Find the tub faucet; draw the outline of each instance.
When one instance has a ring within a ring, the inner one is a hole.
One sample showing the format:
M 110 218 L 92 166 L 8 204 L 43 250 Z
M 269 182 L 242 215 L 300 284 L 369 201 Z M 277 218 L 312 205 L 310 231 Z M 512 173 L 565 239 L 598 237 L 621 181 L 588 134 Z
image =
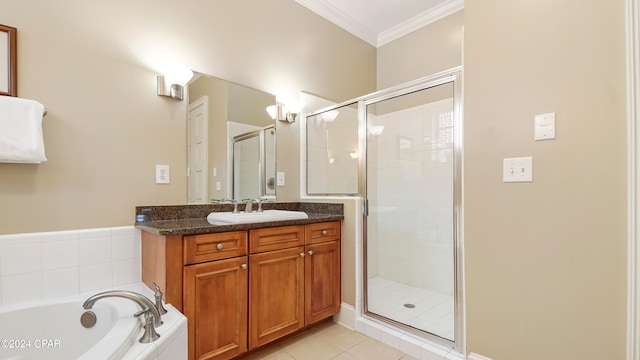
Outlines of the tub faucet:
M 137 317 L 144 314 L 145 318 L 144 335 L 138 340 L 142 343 L 148 343 L 154 341 L 161 336 L 155 331 L 155 327 L 162 325 L 161 315 L 153 302 L 143 295 L 135 292 L 122 290 L 114 290 L 96 294 L 87 299 L 82 305 L 84 309 L 91 309 L 97 301 L 104 298 L 115 297 L 125 298 L 135 302 L 143 309 L 133 315 Z

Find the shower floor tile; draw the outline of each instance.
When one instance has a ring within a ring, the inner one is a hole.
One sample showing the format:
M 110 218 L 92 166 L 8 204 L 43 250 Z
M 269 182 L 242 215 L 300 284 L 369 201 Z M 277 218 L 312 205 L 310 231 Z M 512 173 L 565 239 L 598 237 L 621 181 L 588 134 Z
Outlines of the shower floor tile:
M 382 278 L 376 277 L 368 280 L 368 291 L 370 295 L 368 299 L 368 311 L 402 323 L 412 327 L 454 341 L 454 297 L 418 288 Z

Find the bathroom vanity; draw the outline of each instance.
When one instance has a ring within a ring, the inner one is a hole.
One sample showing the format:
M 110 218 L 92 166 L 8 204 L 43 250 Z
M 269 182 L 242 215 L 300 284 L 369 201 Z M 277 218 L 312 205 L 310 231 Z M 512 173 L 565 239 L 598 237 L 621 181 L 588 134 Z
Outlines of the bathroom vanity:
M 145 214 L 146 220 L 135 225 L 142 230 L 142 279 L 149 287 L 154 282 L 164 290 L 165 300 L 184 313 L 188 319 L 189 359 L 230 359 L 313 325 L 334 315 L 339 310 L 341 298 L 340 248 L 342 211 L 342 204 L 274 203 L 265 207 L 307 212 L 309 218 L 303 219 L 240 224 L 211 224 L 206 219 L 208 213 L 227 210 L 224 205 L 192 205 L 181 207 L 137 207 L 136 214 Z

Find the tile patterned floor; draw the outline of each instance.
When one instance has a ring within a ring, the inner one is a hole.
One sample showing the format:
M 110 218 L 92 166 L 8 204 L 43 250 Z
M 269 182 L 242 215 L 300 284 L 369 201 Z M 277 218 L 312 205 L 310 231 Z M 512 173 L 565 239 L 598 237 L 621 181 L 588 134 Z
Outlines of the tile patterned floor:
M 416 360 L 416 359 L 380 342 L 332 322 L 328 322 L 314 328 L 242 358 L 242 359 L 281 360 L 399 360 Z
M 368 290 L 370 295 L 368 306 L 369 310 L 380 315 L 451 340 L 454 340 L 454 305 L 453 296 L 441 294 L 378 277 L 368 280 Z M 407 308 L 404 304 L 413 304 L 414 308 Z

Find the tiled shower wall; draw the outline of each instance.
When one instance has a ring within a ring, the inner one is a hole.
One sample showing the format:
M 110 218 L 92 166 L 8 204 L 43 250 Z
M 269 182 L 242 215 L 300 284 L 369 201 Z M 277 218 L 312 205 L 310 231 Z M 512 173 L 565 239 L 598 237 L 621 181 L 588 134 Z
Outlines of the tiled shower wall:
M 140 231 L 132 226 L 121 227 L 7 235 L 0 235 L 0 306 L 4 306 L 45 299 L 74 295 L 141 282 L 141 252 Z
M 383 125 L 384 129 L 381 135 L 369 138 L 368 149 L 368 195 L 371 202 L 380 206 L 370 206 L 369 229 L 377 229 L 367 232 L 368 249 L 367 268 L 369 278 L 378 277 L 452 296 L 454 289 L 453 208 L 453 139 L 452 98 L 427 104 L 377 116 L 373 125 Z
M 358 115 L 357 108 L 347 105 L 334 110 L 339 114 L 335 120 L 331 121 L 324 120 L 321 114 L 312 117 L 306 120 L 308 125 L 306 137 L 301 137 L 308 150 L 308 155 L 303 150 L 302 154 L 307 161 L 301 169 L 305 169 L 308 164 L 308 179 L 305 172 L 302 179 L 309 180 L 309 194 L 358 194 Z

